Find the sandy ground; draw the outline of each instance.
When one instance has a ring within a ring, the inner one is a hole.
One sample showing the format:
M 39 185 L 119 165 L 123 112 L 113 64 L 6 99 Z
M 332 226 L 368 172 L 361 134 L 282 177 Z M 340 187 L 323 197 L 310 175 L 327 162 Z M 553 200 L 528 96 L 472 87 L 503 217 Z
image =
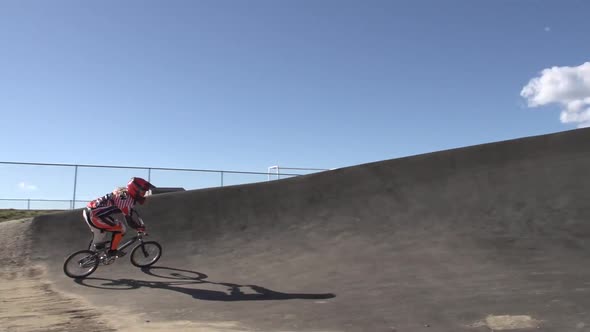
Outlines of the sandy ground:
M 79 331 L 98 332 L 119 331 L 126 332 L 155 331 L 236 332 L 249 331 L 236 322 L 202 323 L 190 321 L 171 321 L 155 322 L 146 315 L 140 314 L 132 314 L 123 308 L 107 307 L 94 307 L 83 298 L 57 290 L 46 278 L 46 268 L 41 265 L 32 265 L 30 259 L 31 246 L 30 219 L 22 219 L 0 223 L 0 330 L 8 332 L 55 331 Z M 538 329 L 542 322 L 528 316 L 489 316 L 484 320 L 476 322 L 470 326 L 474 328 L 484 326 L 493 331 L 528 329 Z
M 187 321 L 154 322 L 144 315 L 134 315 L 126 312 L 124 308 L 95 308 L 85 300 L 74 295 L 57 291 L 45 277 L 45 267 L 41 265 L 32 265 L 30 261 L 31 244 L 30 227 L 30 219 L 22 219 L 0 223 L 0 330 L 8 332 L 50 331 L 78 331 L 97 332 L 120 331 L 124 332 L 159 331 L 232 332 L 245 331 L 234 322 L 216 323 L 198 323 Z

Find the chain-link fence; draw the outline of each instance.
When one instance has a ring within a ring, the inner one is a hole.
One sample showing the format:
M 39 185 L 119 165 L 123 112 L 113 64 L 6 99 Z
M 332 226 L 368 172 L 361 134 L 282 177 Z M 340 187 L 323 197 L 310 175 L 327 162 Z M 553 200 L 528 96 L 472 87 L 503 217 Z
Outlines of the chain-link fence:
M 181 187 L 187 190 L 267 181 L 271 180 L 270 172 L 252 172 L 225 170 L 122 166 L 102 165 L 61 164 L 13 162 L 0 162 L 0 209 L 12 208 L 17 209 L 72 209 L 82 207 L 90 200 L 103 195 L 111 191 L 117 186 L 124 186 L 132 176 L 142 177 L 160 187 Z M 308 173 L 279 173 L 274 169 L 272 175 L 277 178 L 284 178 L 302 175 Z M 313 173 L 320 169 L 307 169 Z

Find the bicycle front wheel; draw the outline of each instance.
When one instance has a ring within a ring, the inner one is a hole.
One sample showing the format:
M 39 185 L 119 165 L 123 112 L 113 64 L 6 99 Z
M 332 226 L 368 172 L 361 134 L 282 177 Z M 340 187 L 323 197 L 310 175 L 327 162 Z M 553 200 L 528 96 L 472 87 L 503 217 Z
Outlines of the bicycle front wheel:
M 98 256 L 95 252 L 88 250 L 82 250 L 72 254 L 65 260 L 63 270 L 66 275 L 71 278 L 84 278 L 88 276 L 94 272 L 98 268 L 99 260 Z
M 161 256 L 162 250 L 160 244 L 154 241 L 148 241 L 144 242 L 133 249 L 131 253 L 130 258 L 132 264 L 138 267 L 145 267 L 150 266 L 157 262 Z

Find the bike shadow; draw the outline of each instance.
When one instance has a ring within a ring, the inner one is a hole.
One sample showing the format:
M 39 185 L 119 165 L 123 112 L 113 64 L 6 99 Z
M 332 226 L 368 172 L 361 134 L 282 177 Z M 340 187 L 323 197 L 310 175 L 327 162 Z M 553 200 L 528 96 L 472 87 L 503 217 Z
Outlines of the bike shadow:
M 205 280 L 208 276 L 200 272 L 167 267 L 148 267 L 140 269 L 146 274 L 158 278 L 172 280 L 170 281 L 162 281 L 127 279 L 119 279 L 97 278 L 91 277 L 84 279 L 74 279 L 76 283 L 83 286 L 94 288 L 112 290 L 130 290 L 144 288 L 161 289 L 185 294 L 193 297 L 194 299 L 212 301 L 252 301 L 275 300 L 307 299 L 314 300 L 335 298 L 335 294 L 329 293 L 318 294 L 300 293 L 286 293 L 275 291 L 256 285 L 243 285 L 225 282 L 218 282 Z M 199 288 L 193 288 L 198 285 L 205 286 L 220 286 L 227 287 L 226 291 L 215 290 Z M 96 286 L 95 282 L 103 282 Z

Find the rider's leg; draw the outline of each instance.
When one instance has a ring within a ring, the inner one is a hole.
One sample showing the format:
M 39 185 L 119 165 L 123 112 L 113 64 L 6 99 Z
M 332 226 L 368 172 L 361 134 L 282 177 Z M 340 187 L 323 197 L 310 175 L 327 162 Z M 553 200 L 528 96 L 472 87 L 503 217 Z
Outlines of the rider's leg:
M 119 223 L 116 227 L 113 227 L 111 231 L 113 235 L 112 234 L 112 239 L 110 249 L 112 250 L 116 250 L 125 233 L 125 227 L 123 224 Z
M 98 250 L 103 248 L 100 247 L 102 243 L 103 245 L 101 246 L 105 247 L 103 243 L 107 241 L 108 237 L 108 232 L 105 231 L 100 229 L 91 227 L 91 230 L 93 234 L 93 240 L 91 244 L 91 246 L 92 250 L 96 249 Z M 98 248 L 97 246 L 98 243 Z
M 126 229 L 124 221 L 126 219 L 122 213 L 113 213 L 108 216 L 109 220 L 115 224 L 107 230 L 113 233 L 110 250 L 117 250 L 120 242 L 126 233 Z
M 123 221 L 125 219 L 124 215 L 116 210 L 107 208 L 105 209 L 96 209 L 92 214 L 91 223 L 95 226 L 105 231 L 112 232 L 112 239 L 110 249 L 110 251 L 115 251 L 124 235 L 125 235 L 126 229 L 125 225 Z
M 105 242 L 107 238 L 108 234 L 105 230 L 98 228 L 92 223 L 90 218 L 89 217 L 90 213 L 87 209 L 83 210 L 83 216 L 85 221 L 93 234 L 93 238 L 89 249 L 93 250 L 96 249 L 96 244 Z

